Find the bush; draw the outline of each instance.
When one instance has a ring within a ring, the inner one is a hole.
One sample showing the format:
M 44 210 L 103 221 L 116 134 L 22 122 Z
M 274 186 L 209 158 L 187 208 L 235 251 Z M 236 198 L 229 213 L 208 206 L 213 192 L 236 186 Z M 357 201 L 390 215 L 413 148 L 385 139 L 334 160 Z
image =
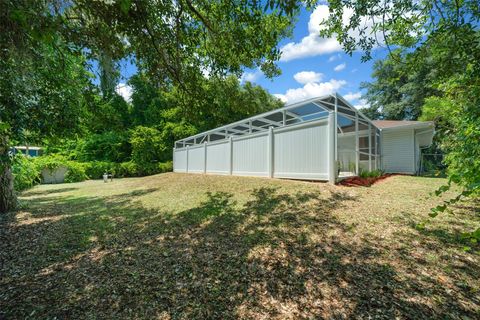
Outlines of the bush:
M 40 174 L 31 158 L 27 157 L 20 153 L 15 155 L 12 169 L 14 177 L 14 187 L 16 191 L 21 191 L 32 187 L 40 182 Z
M 132 160 L 140 166 L 146 172 L 151 172 L 152 164 L 157 163 L 161 161 L 165 161 L 165 154 L 167 147 L 163 141 L 160 131 L 154 128 L 140 126 L 136 126 L 131 132 L 130 142 L 132 146 Z
M 384 173 L 382 170 L 378 169 L 376 170 L 369 171 L 367 170 L 361 171 L 359 175 L 362 178 L 377 178 L 383 175 Z
M 139 169 L 137 164 L 133 162 L 129 161 L 131 162 L 125 162 L 120 164 L 118 170 L 117 175 L 120 177 L 134 177 L 139 176 Z
M 110 132 L 106 132 L 101 134 L 93 134 L 84 139 L 77 140 L 77 145 L 75 149 L 71 151 L 71 159 L 86 162 L 92 161 L 119 162 L 130 160 L 131 146 L 129 142 L 129 137 L 127 133 Z
M 67 160 L 66 156 L 56 155 L 50 155 L 46 156 L 43 156 L 33 159 L 38 173 L 40 174 L 42 170 L 47 169 L 50 171 L 53 171 L 58 168 L 62 166 L 67 167 L 67 172 L 65 176 L 65 182 L 80 182 L 89 178 L 86 173 L 86 169 L 84 164 L 73 161 Z
M 102 178 L 104 173 L 107 173 L 117 175 L 120 164 L 114 162 L 98 161 L 93 161 L 85 163 L 86 172 L 87 176 L 91 179 L 100 179 Z
M 173 163 L 172 161 L 168 161 L 164 163 L 159 163 L 158 168 L 159 166 L 159 173 L 169 172 L 173 171 Z
M 85 171 L 85 166 L 81 163 L 76 162 L 72 161 L 68 161 L 67 164 L 67 168 L 68 170 L 65 176 L 65 182 L 79 182 L 87 180 L 88 178 Z

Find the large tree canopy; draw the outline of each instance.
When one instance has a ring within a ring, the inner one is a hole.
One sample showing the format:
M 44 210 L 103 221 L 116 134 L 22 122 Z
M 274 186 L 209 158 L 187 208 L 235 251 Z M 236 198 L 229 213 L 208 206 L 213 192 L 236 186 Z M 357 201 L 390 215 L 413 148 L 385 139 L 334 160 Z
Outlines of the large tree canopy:
M 199 84 L 203 85 L 204 75 L 221 78 L 229 74 L 239 75 L 245 67 L 260 67 L 268 78 L 280 73 L 274 62 L 281 56 L 276 46 L 281 39 L 289 34 L 292 22 L 299 9 L 300 1 L 221 1 L 183 0 L 170 2 L 151 0 L 120 0 L 116 1 L 64 0 L 5 0 L 0 3 L 0 47 L 1 69 L 0 126 L 2 131 L 0 163 L 0 212 L 13 207 L 15 197 L 11 188 L 10 164 L 8 154 L 9 138 L 22 142 L 26 135 L 37 138 L 48 136 L 71 134 L 82 128 L 83 116 L 93 113 L 101 116 L 114 110 L 126 115 L 125 106 L 117 102 L 112 90 L 116 77 L 115 62 L 123 58 L 130 59 L 155 82 L 163 86 L 178 86 L 180 90 L 194 95 Z M 99 61 L 101 72 L 101 89 L 104 101 L 100 111 L 88 107 L 89 103 L 97 103 L 91 96 L 85 63 L 92 59 Z M 117 117 L 115 126 L 120 128 L 128 119 Z
M 480 81 L 480 4 L 477 0 L 454 1 L 425 0 L 421 1 L 408 0 L 404 1 L 330 0 L 330 16 L 324 24 L 321 34 L 330 36 L 335 35 L 348 53 L 358 49 L 364 50 L 364 59 L 369 59 L 372 50 L 379 45 L 388 47 L 390 54 L 386 60 L 377 62 L 374 67 L 373 82 L 363 85 L 367 90 L 366 97 L 371 106 L 366 110 L 368 114 L 381 118 L 402 119 L 414 119 L 418 118 L 436 121 L 440 139 L 439 144 L 446 154 L 445 162 L 448 166 L 449 184 L 454 183 L 461 185 L 465 190 L 456 197 L 433 209 L 432 216 L 446 210 L 450 204 L 457 202 L 466 196 L 478 197 L 480 193 L 480 103 L 479 99 Z M 470 234 L 476 239 L 480 241 L 480 228 Z M 449 185 L 438 190 L 438 194 L 449 189 Z
M 272 2 L 268 5 L 258 1 L 208 1 L 184 0 L 171 2 L 157 1 L 95 1 L 75 0 L 65 11 L 57 6 L 56 13 L 71 22 L 66 24 L 65 36 L 93 50 L 102 50 L 117 58 L 133 54 L 144 69 L 149 71 L 151 76 L 161 81 L 176 81 L 185 85 L 206 70 L 212 74 L 240 73 L 243 67 L 260 67 L 270 77 L 278 72 L 273 62 L 279 58 L 279 51 L 275 48 L 278 41 L 290 31 L 291 20 L 298 9 L 297 1 Z

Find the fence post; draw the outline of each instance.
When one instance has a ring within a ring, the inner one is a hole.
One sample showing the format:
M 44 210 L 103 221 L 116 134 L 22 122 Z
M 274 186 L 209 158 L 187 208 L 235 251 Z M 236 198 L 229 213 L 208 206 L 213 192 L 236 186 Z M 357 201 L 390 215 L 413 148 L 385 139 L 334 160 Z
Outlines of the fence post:
M 359 119 L 358 112 L 356 112 L 355 123 L 355 174 L 358 175 L 359 175 L 360 171 L 359 162 L 360 155 L 359 144 Z
M 368 136 L 369 154 L 369 159 L 368 157 L 369 165 L 369 171 L 372 171 L 372 138 L 371 125 L 369 122 L 368 127 L 368 132 L 369 136 Z
M 229 175 L 232 175 L 233 169 L 233 138 L 231 135 L 229 138 Z
M 335 137 L 336 133 L 335 112 L 330 112 L 328 118 L 328 155 L 328 180 L 330 184 L 335 184 L 336 180 L 336 172 L 335 149 Z
M 172 167 L 173 171 L 174 173 L 175 171 L 175 161 L 176 163 L 175 158 L 175 152 L 176 148 L 174 145 L 173 149 L 172 158 L 173 169 Z
M 190 172 L 189 171 L 188 169 L 189 165 L 188 166 L 189 162 L 189 147 L 187 144 L 186 149 L 186 173 Z
M 205 140 L 204 145 L 204 164 L 203 173 L 206 174 L 207 168 L 207 143 Z
M 267 158 L 268 164 L 267 166 L 268 170 L 268 176 L 269 178 L 273 178 L 274 174 L 274 137 L 273 126 L 269 126 L 268 139 L 268 160 Z

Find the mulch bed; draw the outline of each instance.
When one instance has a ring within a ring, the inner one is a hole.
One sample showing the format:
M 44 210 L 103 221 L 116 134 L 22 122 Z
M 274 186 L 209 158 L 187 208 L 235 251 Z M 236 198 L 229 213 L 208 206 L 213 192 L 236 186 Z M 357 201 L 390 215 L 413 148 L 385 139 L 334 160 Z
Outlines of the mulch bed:
M 379 181 L 383 180 L 389 177 L 397 175 L 401 175 L 399 174 L 388 173 L 378 177 L 373 177 L 363 178 L 358 176 L 352 177 L 347 178 L 339 182 L 339 186 L 340 185 L 351 187 L 368 187 Z

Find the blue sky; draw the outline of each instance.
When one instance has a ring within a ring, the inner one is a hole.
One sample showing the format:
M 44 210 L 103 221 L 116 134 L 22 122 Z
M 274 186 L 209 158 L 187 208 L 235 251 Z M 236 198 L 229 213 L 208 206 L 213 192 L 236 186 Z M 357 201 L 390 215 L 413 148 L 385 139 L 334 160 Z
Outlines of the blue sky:
M 320 38 L 318 34 L 320 21 L 328 16 L 328 6 L 320 5 L 312 12 L 303 9 L 293 32 L 293 36 L 289 39 L 285 39 L 278 45 L 282 52 L 282 57 L 278 64 L 282 71 L 281 75 L 272 79 L 268 79 L 258 70 L 246 70 L 241 81 L 249 81 L 260 85 L 286 102 L 293 102 L 334 92 L 338 92 L 358 108 L 365 106 L 365 101 L 361 100 L 360 82 L 369 81 L 372 70 L 373 61 L 385 57 L 387 51 L 383 48 L 378 48 L 372 52 L 373 60 L 363 63 L 361 61 L 361 52 L 356 52 L 351 56 L 344 53 L 336 40 Z M 127 63 L 122 63 L 122 82 L 119 86 L 118 90 L 124 97 L 128 97 L 130 93 L 129 87 L 124 85 L 126 79 L 135 73 L 135 67 Z

